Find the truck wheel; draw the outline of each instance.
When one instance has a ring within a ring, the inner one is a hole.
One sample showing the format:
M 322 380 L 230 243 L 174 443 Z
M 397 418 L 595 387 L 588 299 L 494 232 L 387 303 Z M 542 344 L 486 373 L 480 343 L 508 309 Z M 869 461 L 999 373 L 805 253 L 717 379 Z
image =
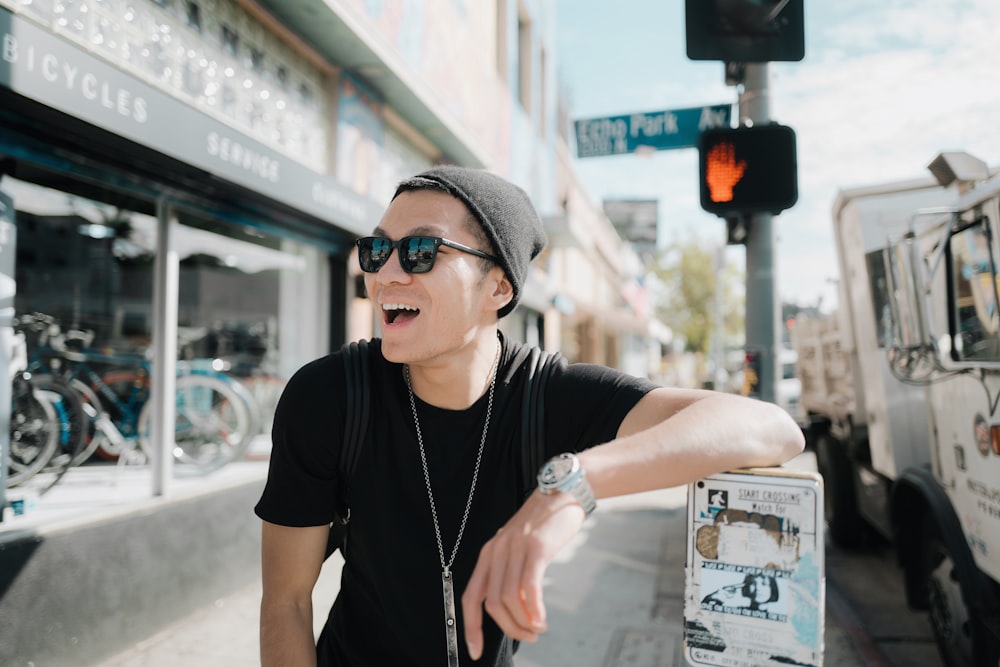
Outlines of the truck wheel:
M 997 665 L 1000 647 L 978 614 L 971 614 L 962 594 L 961 584 L 963 577 L 968 575 L 959 568 L 950 548 L 941 537 L 941 532 L 932 516 L 926 515 L 924 521 L 924 537 L 923 541 L 925 575 L 927 583 L 929 618 L 943 662 L 948 667 L 975 667 L 979 665 Z
M 830 535 L 834 543 L 843 548 L 857 548 L 871 543 L 872 530 L 861 516 L 857 508 L 851 464 L 846 455 L 843 443 L 838 442 L 829 432 L 820 435 L 816 441 L 816 453 L 818 469 L 824 480 L 824 512 Z

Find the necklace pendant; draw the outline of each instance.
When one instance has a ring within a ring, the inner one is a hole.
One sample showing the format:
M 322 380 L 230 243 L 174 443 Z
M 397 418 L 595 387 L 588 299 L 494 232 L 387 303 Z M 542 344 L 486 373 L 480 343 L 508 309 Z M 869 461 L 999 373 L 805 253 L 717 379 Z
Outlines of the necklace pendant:
M 453 579 L 450 569 L 445 568 L 442 573 L 442 587 L 444 602 L 444 615 L 447 645 L 448 667 L 459 667 L 458 641 L 456 607 L 455 603 Z

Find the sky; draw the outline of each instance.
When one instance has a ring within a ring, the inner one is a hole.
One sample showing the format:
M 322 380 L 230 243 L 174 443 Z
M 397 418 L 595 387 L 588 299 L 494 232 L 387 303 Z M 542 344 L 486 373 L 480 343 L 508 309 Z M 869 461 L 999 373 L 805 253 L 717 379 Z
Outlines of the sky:
M 770 120 L 793 127 L 797 136 L 798 204 L 772 219 L 777 238 L 774 279 L 779 300 L 829 312 L 836 307 L 838 273 L 830 215 L 838 190 L 931 176 L 926 167 L 941 150 L 963 150 L 996 167 L 1000 163 L 1000 2 L 994 0 L 805 0 L 805 57 L 802 61 L 769 63 Z M 556 58 L 561 92 L 573 120 L 737 102 L 738 88 L 726 85 L 721 61 L 691 61 L 686 56 L 684 0 L 557 0 Z M 577 172 L 596 205 L 604 199 L 636 198 L 659 200 L 659 244 L 698 238 L 711 247 L 725 242 L 725 222 L 699 207 L 697 148 L 658 151 L 648 157 L 634 154 L 574 159 Z M 734 245 L 726 249 L 726 261 L 745 265 L 745 247 Z

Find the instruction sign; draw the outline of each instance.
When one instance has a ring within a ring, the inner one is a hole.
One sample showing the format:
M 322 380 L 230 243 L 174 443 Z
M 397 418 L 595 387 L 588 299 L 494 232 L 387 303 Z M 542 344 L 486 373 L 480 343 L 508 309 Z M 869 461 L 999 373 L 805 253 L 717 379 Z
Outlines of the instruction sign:
M 716 474 L 688 486 L 688 531 L 686 567 L 684 652 L 688 665 L 702 666 L 749 667 L 796 665 L 818 667 L 822 666 L 825 601 L 824 527 L 822 478 L 818 474 L 779 468 L 766 468 Z

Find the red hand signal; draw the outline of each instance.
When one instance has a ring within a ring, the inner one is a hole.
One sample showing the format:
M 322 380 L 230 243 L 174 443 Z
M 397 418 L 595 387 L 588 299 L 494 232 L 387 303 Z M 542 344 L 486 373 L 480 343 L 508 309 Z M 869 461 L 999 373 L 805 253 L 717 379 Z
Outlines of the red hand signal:
M 734 144 L 728 141 L 722 141 L 712 146 L 706 158 L 705 169 L 705 177 L 710 193 L 710 197 L 713 202 L 727 202 L 733 200 L 733 187 L 742 179 L 746 166 L 746 160 L 736 161 Z

